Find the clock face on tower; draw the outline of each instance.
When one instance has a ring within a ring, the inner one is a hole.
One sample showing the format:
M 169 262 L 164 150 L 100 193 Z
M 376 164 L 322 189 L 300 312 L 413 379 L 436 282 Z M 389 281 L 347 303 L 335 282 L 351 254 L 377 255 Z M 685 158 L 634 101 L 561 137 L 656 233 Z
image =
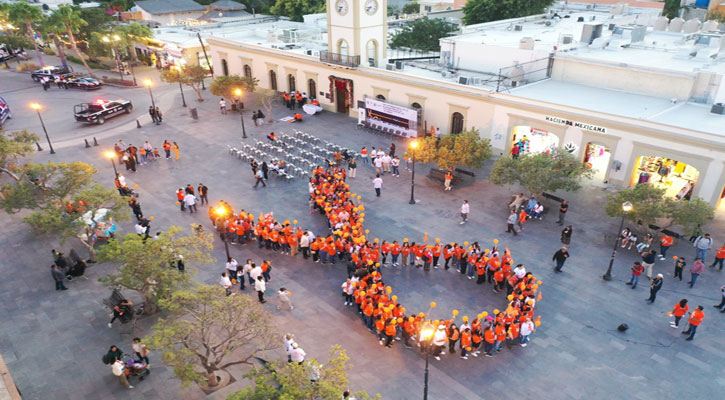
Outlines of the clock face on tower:
M 367 14 L 371 15 L 375 14 L 378 8 L 378 5 L 377 0 L 367 0 L 365 3 L 364 8 Z
M 349 8 L 348 4 L 346 0 L 338 0 L 335 4 L 335 8 L 338 13 L 343 16 L 347 14 Z

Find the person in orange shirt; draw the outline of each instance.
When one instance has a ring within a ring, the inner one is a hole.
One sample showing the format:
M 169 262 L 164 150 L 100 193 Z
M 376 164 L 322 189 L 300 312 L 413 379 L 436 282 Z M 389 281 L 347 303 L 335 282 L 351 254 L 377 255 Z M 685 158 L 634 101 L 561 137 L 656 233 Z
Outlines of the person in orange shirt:
M 474 357 L 478 357 L 480 353 L 480 346 L 483 340 L 483 338 L 481 335 L 480 322 L 478 328 L 473 328 L 472 326 L 472 353 L 471 353 Z
M 385 322 L 381 315 L 377 317 L 375 323 L 375 327 L 377 332 L 377 336 L 379 340 L 380 345 L 384 345 L 385 331 Z
M 373 330 L 373 313 L 375 308 L 374 307 L 372 303 L 372 300 L 367 300 L 367 304 L 363 307 L 363 311 L 365 326 L 372 332 Z
M 675 305 L 671 314 L 676 319 L 669 324 L 673 328 L 679 328 L 679 323 L 681 319 L 686 313 L 689 309 L 689 306 L 687 305 L 688 301 L 687 299 L 683 299 Z
M 673 237 L 668 235 L 665 235 L 661 238 L 660 243 L 660 257 L 659 255 L 660 260 L 665 260 L 666 256 L 666 253 L 671 246 L 672 246 L 674 242 L 674 238 Z
M 386 242 L 388 241 L 383 240 L 381 247 L 382 260 L 381 265 L 386 265 L 387 263 L 387 258 L 390 252 L 390 245 Z
M 385 346 L 391 349 L 392 345 L 392 344 L 397 332 L 396 323 L 396 319 L 392 318 L 388 320 L 388 321 L 385 328 Z
M 682 334 L 690 335 L 685 340 L 690 341 L 694 339 L 696 331 L 698 327 L 705 318 L 705 314 L 703 310 L 703 306 L 699 305 L 693 312 L 690 312 L 690 316 L 688 321 L 689 325 L 687 330 L 682 332 Z
M 393 241 L 392 245 L 390 247 L 390 251 L 392 258 L 391 263 L 392 261 L 392 266 L 398 266 L 398 258 L 401 252 L 401 247 L 398 243 L 397 241 Z
M 287 237 L 287 238 L 289 253 L 287 253 L 293 257 L 295 257 L 296 256 L 298 243 L 299 243 L 297 236 L 293 234 L 292 234 Z
M 486 357 L 492 357 L 492 354 L 496 340 L 496 335 L 495 335 L 493 326 L 489 326 L 489 327 L 485 329 L 484 333 L 485 347 Z
M 433 246 L 432 253 L 433 260 L 432 264 L 436 270 L 439 266 L 439 259 L 441 255 L 442 250 L 440 245 L 441 244 L 437 243 Z
M 415 331 L 414 317 L 411 316 L 404 320 L 403 325 L 403 332 L 402 330 L 403 341 L 405 348 L 411 348 L 409 341 L 413 335 Z
M 723 270 L 723 264 L 725 260 L 725 244 L 723 244 L 723 245 L 717 252 L 715 256 L 715 258 L 711 266 L 711 267 L 715 267 L 715 265 L 719 265 L 719 270 Z
M 287 236 L 283 233 L 282 232 L 279 236 L 279 243 L 281 247 L 281 254 L 289 254 L 289 247 L 287 241 L 288 241 Z
M 269 249 L 271 245 L 271 249 L 275 251 L 279 251 L 280 247 L 279 242 L 280 235 L 278 231 L 276 229 L 272 229 L 268 236 L 269 245 L 266 247 Z
M 506 340 L 506 332 L 503 324 L 498 322 L 495 326 L 494 331 L 496 338 L 495 348 L 496 352 L 499 352 L 500 350 L 501 343 Z
M 317 239 L 311 242 L 309 247 L 314 262 L 319 262 L 320 260 L 320 256 L 319 252 L 321 245 L 320 238 L 317 238 Z
M 522 232 L 524 228 L 524 224 L 526 223 L 528 215 L 526 213 L 525 209 L 522 208 L 521 212 L 519 213 L 518 220 L 519 232 Z
M 408 266 L 408 259 L 410 251 L 410 246 L 408 242 L 404 242 L 404 243 L 401 249 L 401 255 L 402 253 L 401 259 L 401 263 L 403 267 Z
M 460 345 L 461 349 L 461 358 L 466 360 L 468 359 L 467 355 L 471 346 L 471 333 L 470 328 L 466 328 L 461 334 L 461 341 Z
M 486 271 L 486 266 L 485 262 L 481 259 L 482 260 L 477 261 L 475 265 L 476 266 L 477 278 L 476 282 L 477 284 L 481 284 L 485 281 Z

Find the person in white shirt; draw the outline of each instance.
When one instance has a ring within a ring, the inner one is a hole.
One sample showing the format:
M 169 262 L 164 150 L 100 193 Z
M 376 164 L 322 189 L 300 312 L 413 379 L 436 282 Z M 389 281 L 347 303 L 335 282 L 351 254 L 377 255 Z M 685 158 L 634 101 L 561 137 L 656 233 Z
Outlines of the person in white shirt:
M 526 270 L 523 264 L 518 264 L 514 269 L 513 271 L 518 279 L 522 279 L 526 274 Z
M 521 324 L 520 331 L 521 338 L 520 343 L 521 341 L 521 347 L 526 347 L 528 342 L 529 338 L 528 338 L 531 333 L 535 331 L 535 324 L 531 320 L 531 318 L 526 318 L 526 321 Z
M 288 310 L 293 310 L 294 308 L 292 304 L 289 296 L 291 292 L 288 292 L 286 288 L 283 287 L 279 289 L 277 293 L 279 298 L 280 303 L 277 307 L 278 310 L 281 310 L 283 308 L 290 309 Z
M 258 266 L 253 263 L 251 263 L 251 269 L 249 273 L 249 275 L 252 280 L 252 285 L 256 285 L 256 283 L 258 279 L 258 277 L 262 276 L 263 271 L 261 267 L 262 266 Z
M 227 275 L 229 279 L 236 279 L 237 277 L 238 264 L 236 260 L 232 257 L 229 257 L 225 267 L 227 271 Z
M 190 213 L 192 213 L 196 211 L 196 199 L 194 195 L 190 193 L 187 193 L 184 197 L 184 202 L 189 209 Z
M 144 226 L 139 222 L 134 227 L 136 233 L 140 236 L 149 237 L 145 235 L 147 233 L 148 229 L 148 228 Z
M 378 151 L 377 155 L 378 157 L 382 157 L 386 154 L 384 150 L 381 147 Z
M 470 208 L 469 209 L 469 204 L 467 200 L 463 200 L 463 203 L 460 210 L 462 220 L 459 224 L 465 224 L 467 221 Z
M 290 353 L 290 358 L 292 362 L 296 362 L 301 365 L 304 361 L 306 354 L 303 349 L 301 349 L 297 343 L 292 343 L 292 349 Z
M 227 113 L 226 110 L 226 100 L 225 102 L 224 98 L 221 98 L 219 102 L 219 104 L 220 110 L 223 115 Z
M 266 290 L 266 282 L 263 276 L 258 276 L 256 281 L 255 284 L 255 290 L 257 291 L 258 297 L 260 303 L 265 303 L 264 297 L 264 293 Z
M 221 274 L 220 285 L 225 289 L 227 297 L 228 296 L 232 294 L 231 290 L 232 284 L 230 278 L 228 277 L 226 272 L 225 272 Z
M 284 342 L 285 352 L 287 353 L 288 357 L 288 362 L 291 361 L 291 352 L 293 349 L 292 344 L 293 346 L 294 340 L 294 335 L 290 333 L 289 333 L 284 336 Z
M 395 156 L 391 161 L 392 171 L 392 175 L 397 176 L 395 177 L 400 177 L 399 170 L 400 160 L 398 156 Z
M 117 377 L 120 383 L 129 389 L 133 389 L 135 386 L 130 385 L 124 372 L 125 366 L 121 360 L 116 360 L 112 366 L 112 371 L 113 375 Z
M 352 306 L 354 303 L 353 294 L 354 290 L 354 286 L 351 281 L 351 279 L 347 279 L 341 286 L 345 299 L 344 305 L 348 306 Z
M 376 157 L 373 162 L 374 166 L 375 164 L 376 169 L 382 173 L 384 173 L 382 157 Z
M 126 181 L 126 179 L 122 174 L 118 173 L 117 178 L 121 187 L 125 187 L 127 186 Z
M 379 174 L 377 174 L 375 179 L 373 179 L 373 184 L 376 194 L 377 198 L 381 196 L 381 190 L 383 183 L 383 181 Z
M 381 158 L 383 165 L 383 171 L 386 172 L 391 172 L 391 162 L 392 160 L 390 156 L 386 154 L 384 154 Z
M 146 345 L 142 343 L 140 338 L 137 337 L 133 339 L 132 348 L 135 354 L 138 358 L 139 362 L 144 362 L 149 370 L 150 368 L 150 362 L 148 356 L 149 351 Z
M 432 342 L 433 350 L 433 354 L 435 359 L 440 361 L 440 355 L 444 355 L 446 353 L 443 351 L 447 341 L 447 336 L 444 325 L 440 325 L 434 335 Z

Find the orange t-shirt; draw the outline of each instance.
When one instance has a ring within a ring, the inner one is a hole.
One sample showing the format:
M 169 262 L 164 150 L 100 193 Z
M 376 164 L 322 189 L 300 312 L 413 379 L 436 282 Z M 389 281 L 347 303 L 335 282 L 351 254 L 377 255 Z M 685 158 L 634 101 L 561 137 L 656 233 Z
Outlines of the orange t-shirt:
M 689 307 L 690 306 L 686 305 L 682 308 L 678 302 L 673 308 L 673 312 L 672 312 L 674 316 L 680 317 L 684 316 L 687 311 L 688 311 Z
M 465 330 L 461 335 L 461 347 L 465 348 L 470 346 L 471 344 L 471 335 L 470 331 L 466 332 Z
M 704 319 L 705 315 L 703 311 L 696 309 L 696 310 L 692 312 L 688 322 L 692 325 L 695 326 L 699 326 L 703 319 Z

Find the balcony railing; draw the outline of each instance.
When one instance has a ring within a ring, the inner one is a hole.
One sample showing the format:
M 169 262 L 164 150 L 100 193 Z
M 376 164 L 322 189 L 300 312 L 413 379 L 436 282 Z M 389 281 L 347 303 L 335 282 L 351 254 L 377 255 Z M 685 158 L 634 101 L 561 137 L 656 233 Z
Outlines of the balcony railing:
M 320 51 L 320 61 L 323 62 L 346 66 L 349 67 L 355 67 L 359 66 L 360 62 L 360 56 L 354 56 L 344 55 L 323 50 L 324 51 Z

